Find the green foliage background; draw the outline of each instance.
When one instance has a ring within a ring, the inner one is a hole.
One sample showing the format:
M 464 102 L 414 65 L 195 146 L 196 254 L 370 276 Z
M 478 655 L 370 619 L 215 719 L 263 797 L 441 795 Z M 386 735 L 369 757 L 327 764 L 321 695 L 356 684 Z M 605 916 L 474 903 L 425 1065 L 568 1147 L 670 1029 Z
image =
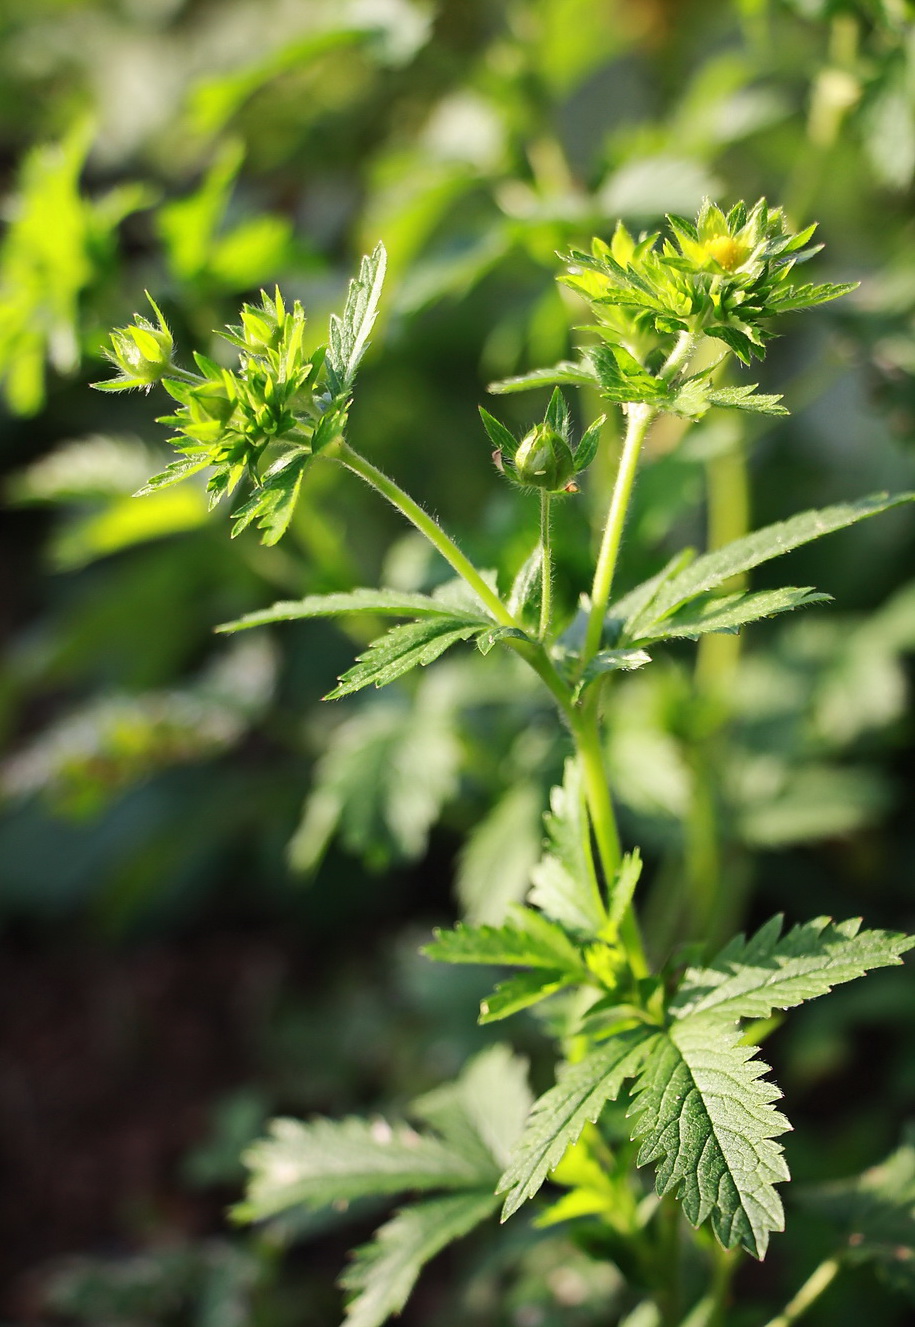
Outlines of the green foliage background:
M 451 1075 L 493 1037 L 473 1025 L 486 978 L 434 967 L 415 953 L 434 921 L 500 922 L 539 854 L 547 789 L 560 780 L 565 748 L 542 698 L 496 658 L 453 657 L 396 690 L 319 705 L 371 632 L 371 623 L 300 622 L 228 639 L 211 628 L 276 600 L 382 583 L 428 593 L 443 576 L 393 514 L 333 467 L 309 468 L 288 541 L 265 549 L 250 529 L 230 544 L 226 515 L 191 484 L 136 500 L 129 496 L 168 459 L 154 397 L 97 395 L 87 385 L 107 375 L 100 348 L 152 292 L 181 347 L 203 346 L 262 285 L 304 302 L 312 345 L 320 341 L 360 256 L 382 239 L 390 255 L 386 294 L 352 413 L 352 435 L 452 530 L 480 564 L 516 573 L 535 538 L 536 512 L 498 482 L 476 408 L 489 381 L 570 356 L 572 309 L 555 283 L 556 250 L 696 208 L 703 198 L 767 197 L 826 243 L 817 279 L 862 282 L 856 295 L 794 321 L 753 379 L 785 396 L 791 418 L 753 420 L 747 431 L 755 525 L 880 489 L 915 488 L 915 217 L 915 11 L 905 0 L 215 0 L 3 0 L 0 9 L 0 131 L 5 225 L 0 252 L 0 460 L 4 473 L 0 806 L 0 905 L 11 1017 L 5 1055 L 36 1104 L 6 1106 L 20 1197 L 7 1193 L 5 1318 L 12 1322 L 333 1324 L 341 1311 L 328 1273 L 378 1213 L 312 1213 L 253 1236 L 230 1234 L 219 1212 L 241 1189 L 237 1156 L 271 1112 L 345 1114 L 401 1105 Z M 906 508 L 792 556 L 792 579 L 833 594 L 837 604 L 750 632 L 734 679 L 736 724 L 730 748 L 699 760 L 708 715 L 689 697 L 684 654 L 616 688 L 612 753 L 625 837 L 650 849 L 649 935 L 658 952 L 689 935 L 676 882 L 688 880 L 692 926 L 718 938 L 781 909 L 792 922 L 822 913 L 912 930 L 912 724 L 909 703 L 915 624 L 912 517 Z M 838 1180 L 877 1162 L 895 1146 L 915 1096 L 915 993 L 910 975 L 877 976 L 804 1013 L 766 1049 L 795 1104 L 788 1158 L 799 1181 Z M 403 1320 L 503 1324 L 613 1322 L 613 1274 L 558 1234 L 511 1228 L 507 1243 L 471 1242 L 434 1274 Z M 629 583 L 661 567 L 671 548 L 740 519 L 730 415 L 665 429 L 640 479 L 623 557 Z M 159 1073 L 188 1074 L 187 1099 L 161 1098 L 166 1140 L 145 1170 L 104 1151 L 105 1120 L 132 1120 Z M 815 1262 L 827 1227 L 803 1218 L 738 1289 L 774 1312 Z M 582 524 L 602 506 L 608 475 L 600 474 L 560 509 L 557 594 L 572 605 L 588 566 Z M 33 1160 L 63 1150 L 101 1156 L 84 1240 L 59 1215 L 68 1205 Z M 207 1072 L 143 1050 L 145 1021 L 158 999 L 166 1025 L 206 1002 Z M 808 1321 L 902 1323 L 910 1310 L 865 1269 Z M 57 1060 L 98 1081 L 71 1134 L 51 1106 Z M 47 992 L 92 994 L 85 1022 L 61 1020 Z M 521 433 L 543 407 L 511 396 L 496 411 Z M 550 1080 L 533 1019 L 525 1028 L 538 1086 Z M 61 1041 L 43 1060 L 33 1050 L 43 1034 Z M 118 1049 L 95 1053 L 99 1026 Z M 704 507 L 711 472 L 720 503 Z

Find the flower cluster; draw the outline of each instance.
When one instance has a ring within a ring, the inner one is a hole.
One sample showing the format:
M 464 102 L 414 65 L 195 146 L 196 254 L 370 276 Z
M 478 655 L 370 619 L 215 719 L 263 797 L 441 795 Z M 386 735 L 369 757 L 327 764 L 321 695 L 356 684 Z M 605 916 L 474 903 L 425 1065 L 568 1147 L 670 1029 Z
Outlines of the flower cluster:
M 694 223 L 676 215 L 668 218 L 671 236 L 660 243 L 658 233 L 635 239 L 621 223 L 609 245 L 595 238 L 591 253 L 572 252 L 564 281 L 589 299 L 607 340 L 628 336 L 636 353 L 641 349 L 640 338 L 652 340 L 686 331 L 720 339 L 746 364 L 754 356 L 761 358 L 765 343 L 770 337 L 767 320 L 783 312 L 813 307 L 854 289 L 854 285 L 795 285 L 795 267 L 817 253 L 820 246 L 809 244 L 815 225 L 793 234 L 781 208 L 770 208 L 762 198 L 750 210 L 741 202 L 725 214 L 716 204 L 705 201 Z

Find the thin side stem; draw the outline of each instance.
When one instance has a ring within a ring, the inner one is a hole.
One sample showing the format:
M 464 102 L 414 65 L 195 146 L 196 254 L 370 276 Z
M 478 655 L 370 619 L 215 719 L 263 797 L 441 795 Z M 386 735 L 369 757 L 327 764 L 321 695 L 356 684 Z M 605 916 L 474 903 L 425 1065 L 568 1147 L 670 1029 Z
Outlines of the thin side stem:
M 551 494 L 541 489 L 540 500 L 541 583 L 541 597 L 539 631 L 539 636 L 542 641 L 548 635 L 551 619 L 552 579 L 551 514 Z
M 764 1327 L 790 1327 L 806 1312 L 831 1284 L 842 1267 L 841 1260 L 837 1255 L 825 1260 L 818 1266 L 781 1313 L 767 1323 Z
M 409 520 L 429 541 L 486 606 L 501 625 L 521 630 L 520 625 L 453 540 L 423 508 L 386 474 L 348 446 L 341 438 L 324 450 L 323 455 L 337 460 L 375 489 Z M 507 643 L 534 669 L 555 699 L 562 713 L 571 721 L 571 694 L 543 647 L 529 640 L 508 638 Z
M 458 574 L 478 596 L 501 625 L 515 627 L 520 626 L 507 608 L 452 539 L 430 515 L 386 474 L 339 439 L 322 454 L 329 454 L 372 486 L 408 519 L 429 541 Z

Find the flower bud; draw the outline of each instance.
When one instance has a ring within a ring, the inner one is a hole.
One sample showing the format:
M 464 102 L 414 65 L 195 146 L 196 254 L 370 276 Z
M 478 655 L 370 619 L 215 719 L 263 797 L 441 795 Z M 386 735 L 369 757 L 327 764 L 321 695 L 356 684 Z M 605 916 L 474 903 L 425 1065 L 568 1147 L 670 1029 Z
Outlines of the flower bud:
M 522 486 L 557 492 L 566 490 L 575 473 L 574 459 L 568 444 L 558 432 L 547 423 L 542 423 L 535 426 L 525 437 L 518 446 L 514 456 L 514 477 Z
M 125 390 L 136 387 L 150 388 L 172 370 L 173 338 L 161 312 L 151 297 L 147 295 L 157 316 L 157 326 L 140 315 L 135 315 L 134 325 L 113 331 L 111 335 L 111 349 L 105 351 L 106 356 L 118 367 L 121 376 L 104 385 L 110 390 Z

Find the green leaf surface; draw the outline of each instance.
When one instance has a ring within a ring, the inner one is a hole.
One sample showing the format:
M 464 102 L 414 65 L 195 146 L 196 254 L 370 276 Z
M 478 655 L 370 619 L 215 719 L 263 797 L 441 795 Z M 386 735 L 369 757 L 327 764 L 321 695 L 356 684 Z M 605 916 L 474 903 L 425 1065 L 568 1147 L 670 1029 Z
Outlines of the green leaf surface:
M 633 671 L 651 662 L 651 656 L 642 648 L 622 648 L 610 650 L 602 650 L 595 654 L 589 662 L 575 691 L 576 699 L 580 697 L 592 684 L 609 673 L 617 671 Z
M 479 1157 L 481 1181 L 491 1176 L 493 1186 L 522 1133 L 533 1099 L 527 1081 L 527 1061 L 516 1055 L 505 1044 L 495 1044 L 469 1060 L 456 1081 L 437 1088 L 410 1104 L 410 1113 L 432 1126 L 455 1152 L 469 1160 L 475 1155 Z
M 375 641 L 357 659 L 357 663 L 340 678 L 339 685 L 328 694 L 326 699 L 338 699 L 370 685 L 382 688 L 418 666 L 427 666 L 453 645 L 479 634 L 484 625 L 477 621 L 468 622 L 455 615 L 440 614 L 421 621 L 404 624 L 393 628 Z
M 394 616 L 413 617 L 441 616 L 445 607 L 442 599 L 424 594 L 385 589 L 359 588 L 352 591 L 308 596 L 300 600 L 278 602 L 267 609 L 254 612 L 234 621 L 222 624 L 216 630 L 227 633 L 281 621 L 334 616 L 360 612 Z M 486 621 L 482 607 L 480 613 L 481 621 Z
M 345 1327 L 380 1327 L 391 1315 L 399 1313 L 404 1306 L 424 1265 L 452 1241 L 466 1234 L 495 1210 L 497 1199 L 489 1192 L 472 1192 L 433 1200 L 403 1209 L 377 1231 L 374 1240 L 356 1251 L 354 1264 L 341 1276 L 341 1286 L 356 1294 L 347 1305 Z
M 510 907 L 520 903 L 528 889 L 531 873 L 540 856 L 543 798 L 541 790 L 534 783 L 518 782 L 507 791 L 486 816 L 477 822 L 465 839 L 459 856 L 455 886 L 466 919 L 472 924 L 502 925 Z
M 442 962 L 531 967 L 580 973 L 585 972 L 579 952 L 561 927 L 529 908 L 513 908 L 509 915 L 510 920 L 503 926 L 470 926 L 460 922 L 452 931 L 434 930 L 434 940 L 421 951 L 432 959 Z
M 236 1212 L 240 1219 L 259 1220 L 295 1206 L 316 1209 L 340 1201 L 407 1190 L 462 1189 L 477 1182 L 478 1173 L 472 1163 L 432 1136 L 419 1134 L 405 1125 L 352 1117 L 338 1121 L 319 1119 L 306 1123 L 284 1118 L 272 1121 L 269 1136 L 250 1147 L 243 1158 L 251 1172 L 245 1201 Z
M 386 251 L 380 242 L 371 254 L 363 257 L 361 261 L 359 275 L 351 281 L 343 316 L 331 315 L 328 350 L 325 362 L 333 391 L 337 395 L 345 394 L 351 388 L 359 364 L 367 348 L 369 336 L 376 318 L 386 267 Z
M 591 833 L 578 761 L 570 759 L 566 762 L 563 785 L 551 790 L 551 809 L 545 817 L 549 849 L 534 870 L 529 900 L 549 917 L 567 927 L 596 936 L 606 921 L 606 914 L 596 875 L 591 845 Z
M 695 639 L 702 635 L 718 632 L 736 633 L 742 626 L 802 607 L 830 601 L 831 596 L 817 592 L 811 587 L 784 587 L 776 590 L 708 597 L 690 601 L 686 607 L 673 615 L 662 619 L 653 626 L 640 627 L 641 635 L 632 638 L 643 645 L 666 639 L 681 638 Z M 641 653 L 641 651 L 621 651 L 621 653 Z
M 545 386 L 568 384 L 594 386 L 598 380 L 596 372 L 590 363 L 563 361 L 549 368 L 543 368 L 490 383 L 487 388 L 490 393 L 503 394 Z
M 523 1134 L 510 1163 L 500 1181 L 498 1192 L 507 1194 L 502 1215 L 503 1221 L 538 1191 L 552 1169 L 558 1165 L 568 1148 L 578 1140 L 586 1124 L 595 1122 L 606 1102 L 616 1099 L 625 1081 L 637 1074 L 657 1037 L 657 1032 L 647 1028 L 635 1028 L 618 1034 L 576 1064 L 565 1064 L 559 1069 L 557 1084 L 535 1102 Z
M 310 453 L 293 453 L 267 475 L 246 503 L 233 514 L 232 538 L 254 522 L 262 533 L 261 542 L 268 546 L 276 545 L 287 529 L 296 505 L 305 469 L 311 458 Z
M 535 1004 L 576 982 L 576 977 L 570 973 L 557 970 L 541 970 L 521 973 L 498 985 L 492 993 L 481 1001 L 479 1023 L 483 1025 L 499 1021 Z
M 758 530 L 717 550 L 698 557 L 677 574 L 666 580 L 640 619 L 626 623 L 631 639 L 640 639 L 645 630 L 681 605 L 719 586 L 729 579 L 814 540 L 913 499 L 915 494 L 903 493 L 894 495 L 878 494 L 852 502 L 811 510 Z
M 692 1016 L 674 1023 L 666 1033 L 658 1036 L 636 1086 L 637 1096 L 631 1111 L 638 1118 L 634 1136 L 642 1140 L 637 1164 L 657 1163 L 656 1189 L 660 1196 L 677 1190 L 687 1219 L 696 1227 L 710 1218 L 715 1234 L 726 1249 L 740 1244 L 758 1259 L 764 1257 L 770 1232 L 784 1228 L 783 1206 L 773 1185 L 790 1178 L 780 1145 L 771 1140 L 791 1127 L 772 1104 L 780 1095 L 778 1089 L 762 1078 L 768 1067 L 755 1056 L 755 1048 L 739 1045 L 740 1029 L 708 1017 Z
M 713 1013 L 732 1021 L 739 1018 L 766 1019 L 776 1010 L 788 1009 L 829 992 L 835 986 L 855 979 L 876 968 L 899 965 L 901 954 L 915 946 L 915 938 L 880 930 L 860 931 L 860 918 L 836 923 L 824 917 L 794 927 L 781 937 L 782 918 L 777 915 L 748 939 L 738 935 L 707 967 L 689 968 L 669 1007 L 676 1018 Z
M 722 387 L 709 390 L 707 397 L 709 405 L 721 408 L 736 409 L 754 413 L 778 416 L 784 416 L 790 413 L 781 403 L 783 396 L 758 393 L 755 384 L 738 386 Z

